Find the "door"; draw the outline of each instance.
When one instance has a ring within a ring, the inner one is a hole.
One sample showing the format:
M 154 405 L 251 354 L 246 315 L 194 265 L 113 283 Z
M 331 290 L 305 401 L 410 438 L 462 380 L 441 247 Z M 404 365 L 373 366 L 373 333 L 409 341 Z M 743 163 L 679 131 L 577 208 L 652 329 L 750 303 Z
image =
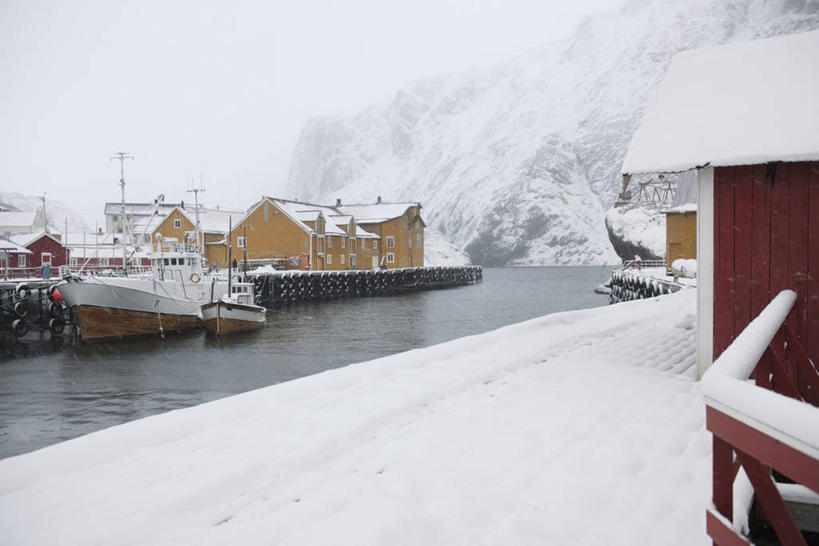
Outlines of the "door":
M 372 269 L 378 269 L 379 266 L 378 261 L 378 257 L 376 256 L 372 256 Z

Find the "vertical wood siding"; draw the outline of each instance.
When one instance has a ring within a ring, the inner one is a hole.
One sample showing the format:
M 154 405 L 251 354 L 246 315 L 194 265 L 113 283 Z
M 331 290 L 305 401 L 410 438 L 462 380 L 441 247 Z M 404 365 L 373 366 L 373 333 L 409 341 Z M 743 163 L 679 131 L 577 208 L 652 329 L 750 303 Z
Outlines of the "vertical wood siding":
M 789 288 L 797 291 L 798 299 L 788 321 L 813 360 L 819 361 L 819 162 L 779 163 L 774 174 L 763 165 L 716 168 L 714 174 L 714 289 L 714 359 L 718 356 L 779 291 Z

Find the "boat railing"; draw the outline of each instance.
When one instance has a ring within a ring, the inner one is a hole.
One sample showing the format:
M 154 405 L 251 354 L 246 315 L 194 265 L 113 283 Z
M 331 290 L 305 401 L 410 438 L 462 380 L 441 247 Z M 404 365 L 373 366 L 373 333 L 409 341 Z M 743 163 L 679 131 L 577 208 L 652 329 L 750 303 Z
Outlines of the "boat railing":
M 819 499 L 819 372 L 786 319 L 798 297 L 793 290 L 784 290 L 748 325 L 714 363 L 703 378 L 702 385 L 706 406 L 706 426 L 713 436 L 713 506 L 706 510 L 706 529 L 715 544 L 726 545 L 751 544 L 743 533 L 747 530 L 747 513 L 753 500 L 772 525 L 782 544 L 806 544 L 786 497 Z M 797 483 L 784 486 L 774 477 L 782 475 Z

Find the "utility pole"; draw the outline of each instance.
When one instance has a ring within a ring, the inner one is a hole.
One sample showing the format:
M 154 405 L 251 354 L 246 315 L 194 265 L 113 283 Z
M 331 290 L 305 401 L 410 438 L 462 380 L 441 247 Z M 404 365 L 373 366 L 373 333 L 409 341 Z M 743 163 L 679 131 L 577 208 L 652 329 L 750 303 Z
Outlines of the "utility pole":
M 46 211 L 46 193 L 43 193 L 40 198 L 42 202 L 42 215 L 45 233 L 49 233 L 47 216 Z
M 200 255 L 204 258 L 204 243 L 201 239 L 203 236 L 201 232 L 199 207 L 198 198 L 198 193 L 207 191 L 203 187 L 201 174 L 200 177 L 200 185 L 197 189 L 194 185 L 193 181 L 191 181 L 191 188 L 187 190 L 187 193 L 193 193 L 195 197 L 195 201 L 196 241 Z
M 126 223 L 127 225 L 125 202 L 125 159 L 134 159 L 134 156 L 127 152 L 117 152 L 117 155 L 111 156 L 110 160 L 119 160 L 120 162 L 121 175 L 120 179 L 121 195 L 121 214 L 122 238 L 123 236 L 122 247 L 123 271 L 127 272 L 125 243 L 124 239 L 126 231 Z

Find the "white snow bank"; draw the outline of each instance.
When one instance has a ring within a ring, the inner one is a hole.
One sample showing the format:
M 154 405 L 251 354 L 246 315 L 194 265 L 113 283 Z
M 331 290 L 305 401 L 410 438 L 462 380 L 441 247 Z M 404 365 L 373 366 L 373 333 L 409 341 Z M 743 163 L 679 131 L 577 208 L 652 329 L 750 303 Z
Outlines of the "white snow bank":
M 12 544 L 378 544 L 681 544 L 710 544 L 703 526 L 710 493 L 710 437 L 704 428 L 704 407 L 695 374 L 694 292 L 690 291 L 665 297 L 543 317 L 495 331 L 336 370 L 115 427 L 0 462 L 0 513 L 3 541 Z
M 681 258 L 673 261 L 671 267 L 672 274 L 677 277 L 692 278 L 696 278 L 697 268 L 697 263 L 696 259 L 685 259 Z

